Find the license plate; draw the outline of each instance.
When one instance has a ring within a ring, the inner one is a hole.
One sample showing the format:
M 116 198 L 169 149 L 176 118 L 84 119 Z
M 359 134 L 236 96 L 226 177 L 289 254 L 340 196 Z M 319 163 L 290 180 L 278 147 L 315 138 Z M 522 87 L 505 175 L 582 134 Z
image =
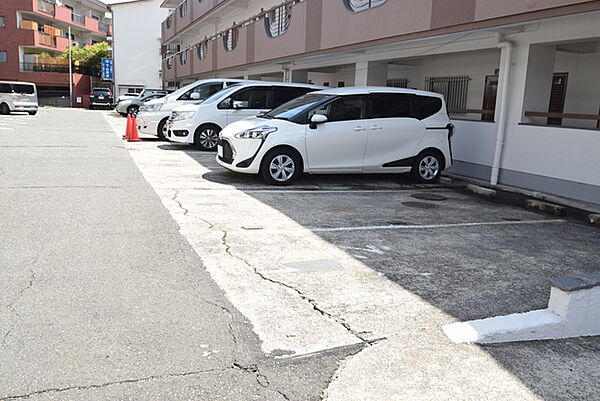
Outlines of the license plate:
M 219 157 L 223 157 L 223 147 L 219 145 L 217 148 L 217 153 Z
M 99 96 L 98 99 L 102 100 L 105 98 L 103 96 Z

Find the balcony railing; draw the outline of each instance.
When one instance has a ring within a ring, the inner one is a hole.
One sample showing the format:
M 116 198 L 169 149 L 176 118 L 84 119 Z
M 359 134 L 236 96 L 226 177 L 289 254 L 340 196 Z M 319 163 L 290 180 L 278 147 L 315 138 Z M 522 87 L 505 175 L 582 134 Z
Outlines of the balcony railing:
M 53 2 L 52 3 L 48 1 L 44 0 L 38 0 L 37 5 L 37 7 L 38 11 L 54 16 L 55 14 L 55 6 Z
M 85 19 L 83 15 L 77 14 L 73 12 L 71 17 L 73 22 L 80 25 L 85 25 Z
M 591 114 L 571 113 L 542 112 L 525 111 L 524 115 L 527 117 L 540 117 L 557 120 L 558 123 L 551 123 L 549 120 L 546 125 L 551 126 L 561 126 L 563 118 L 564 119 L 596 121 L 596 129 L 600 129 L 600 110 L 598 115 Z M 542 124 L 533 124 L 536 125 L 544 125 Z
M 48 35 L 40 32 L 39 35 L 39 43 L 46 46 L 52 47 L 56 47 L 56 37 L 54 36 Z
M 99 26 L 99 30 L 104 33 L 108 34 L 109 32 L 109 25 L 105 23 L 101 23 L 100 21 Z
M 36 72 L 59 73 L 69 73 L 69 68 L 68 64 L 56 64 L 34 63 L 29 63 L 24 62 L 20 63 L 20 72 Z M 85 75 L 93 75 L 91 69 L 87 66 L 76 65 L 72 67 L 72 72 L 75 73 Z

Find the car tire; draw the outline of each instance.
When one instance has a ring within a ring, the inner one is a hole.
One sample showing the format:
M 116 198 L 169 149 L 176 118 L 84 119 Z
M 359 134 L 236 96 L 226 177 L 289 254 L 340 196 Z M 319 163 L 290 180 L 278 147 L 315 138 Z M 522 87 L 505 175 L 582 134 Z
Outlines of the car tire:
M 6 103 L 2 103 L 1 105 L 0 103 L 0 114 L 2 115 L 6 115 L 10 114 L 10 109 L 8 105 Z
M 136 115 L 137 115 L 138 111 L 139 111 L 139 107 L 137 106 L 132 105 L 127 108 L 127 114 Z
M 31 115 L 36 115 L 37 113 L 37 111 L 29 111 L 28 114 Z
M 158 124 L 157 131 L 157 135 L 160 140 L 167 141 L 168 139 L 166 135 L 166 126 L 168 119 L 169 118 L 165 118 Z
M 420 153 L 414 160 L 411 171 L 411 175 L 414 180 L 421 183 L 433 183 L 437 181 L 443 170 L 444 160 L 441 152 L 433 150 L 427 150 Z
M 267 183 L 272 185 L 283 186 L 291 184 L 302 172 L 303 168 L 301 156 L 294 150 L 287 148 L 276 148 L 266 153 L 261 162 L 260 174 Z
M 219 133 L 221 130 L 221 128 L 215 125 L 211 124 L 205 124 L 198 127 L 195 132 L 194 137 L 194 146 L 201 150 L 208 151 L 212 151 L 216 150 L 218 143 L 219 137 Z
M 94 110 L 94 106 L 92 105 L 91 104 L 88 108 L 90 109 L 88 110 Z

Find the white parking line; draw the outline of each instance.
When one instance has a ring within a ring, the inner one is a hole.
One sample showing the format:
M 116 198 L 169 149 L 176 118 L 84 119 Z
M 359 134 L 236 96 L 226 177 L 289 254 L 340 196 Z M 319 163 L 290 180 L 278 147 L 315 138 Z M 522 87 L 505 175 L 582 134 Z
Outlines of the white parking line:
M 368 226 L 343 227 L 325 228 L 312 228 L 292 230 L 266 230 L 252 231 L 252 235 L 261 234 L 301 234 L 307 231 L 316 233 L 323 232 L 336 232 L 359 231 L 384 230 L 409 230 L 434 229 L 468 227 L 491 226 L 520 225 L 532 225 L 543 224 L 562 223 L 567 221 L 562 219 L 552 219 L 548 220 L 537 220 L 515 221 L 478 222 L 466 223 L 437 224 L 425 225 L 390 225 Z M 243 231 L 231 232 L 231 234 L 236 234 L 249 233 Z

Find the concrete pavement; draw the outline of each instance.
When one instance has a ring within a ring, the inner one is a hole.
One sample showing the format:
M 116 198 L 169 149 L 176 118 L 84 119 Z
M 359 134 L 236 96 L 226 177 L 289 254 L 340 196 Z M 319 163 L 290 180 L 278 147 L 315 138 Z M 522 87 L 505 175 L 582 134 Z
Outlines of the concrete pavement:
M 265 356 L 249 322 L 233 307 L 207 273 L 198 257 L 133 163 L 122 141 L 111 130 L 101 113 L 83 110 L 41 109 L 37 116 L 15 115 L 0 117 L 0 303 L 0 400 L 104 400 L 108 399 L 157 400 L 209 399 L 248 400 L 318 399 L 337 367 L 337 360 L 356 350 L 350 348 L 333 350 L 318 356 L 282 364 Z

